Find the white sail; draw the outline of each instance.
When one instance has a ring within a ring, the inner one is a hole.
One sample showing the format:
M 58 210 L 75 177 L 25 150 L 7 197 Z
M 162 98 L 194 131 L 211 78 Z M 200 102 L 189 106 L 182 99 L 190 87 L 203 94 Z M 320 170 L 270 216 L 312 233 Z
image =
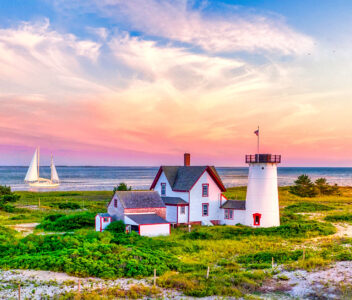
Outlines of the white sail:
M 33 157 L 29 167 L 27 173 L 25 177 L 25 181 L 28 182 L 37 181 L 39 177 L 38 170 L 38 157 L 37 148 L 36 150 Z
M 54 182 L 59 182 L 59 178 L 54 164 L 53 158 L 51 156 L 51 181 Z

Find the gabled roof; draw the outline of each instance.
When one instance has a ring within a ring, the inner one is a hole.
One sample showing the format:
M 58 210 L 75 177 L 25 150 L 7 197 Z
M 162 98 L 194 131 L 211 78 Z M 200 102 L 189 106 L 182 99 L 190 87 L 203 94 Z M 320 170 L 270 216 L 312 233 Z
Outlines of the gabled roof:
M 97 214 L 101 217 L 110 217 L 112 216 L 108 213 L 99 213 Z
M 232 209 L 245 210 L 246 206 L 246 201 L 242 200 L 227 200 L 221 207 L 221 208 L 228 209 Z
M 223 184 L 220 177 L 216 171 L 215 167 L 211 166 L 161 166 L 152 184 L 150 189 L 156 188 L 155 186 L 162 173 L 164 173 L 173 191 L 190 191 L 194 185 L 206 170 L 218 186 L 222 192 L 227 191 Z
M 165 224 L 169 223 L 167 221 L 156 214 L 125 214 L 125 217 L 127 217 L 136 223 L 140 225 L 147 224 L 160 224 L 165 223 Z
M 116 191 L 115 195 L 117 196 L 121 203 L 124 208 L 161 208 L 165 207 L 164 203 L 159 195 L 159 193 L 155 191 Z
M 175 205 L 179 204 L 182 205 L 186 205 L 184 204 L 188 205 L 188 203 L 186 201 L 179 197 L 161 197 L 165 205 Z

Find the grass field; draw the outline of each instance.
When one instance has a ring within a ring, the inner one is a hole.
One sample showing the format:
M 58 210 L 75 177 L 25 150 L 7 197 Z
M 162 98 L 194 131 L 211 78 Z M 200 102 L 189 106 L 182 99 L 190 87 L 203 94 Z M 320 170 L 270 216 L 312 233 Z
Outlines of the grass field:
M 34 234 L 23 238 L 20 234 L 4 229 L 1 233 L 6 238 L 0 239 L 0 268 L 28 268 L 61 271 L 80 276 L 95 276 L 105 278 L 151 276 L 156 267 L 159 287 L 179 289 L 187 295 L 196 296 L 218 295 L 227 296 L 238 296 L 260 292 L 262 285 L 279 271 L 276 267 L 272 268 L 272 262 L 288 270 L 302 269 L 309 270 L 325 268 L 330 262 L 352 260 L 352 238 L 349 229 L 352 222 L 352 188 L 341 187 L 342 196 L 326 196 L 311 198 L 301 198 L 290 194 L 287 187 L 281 187 L 279 191 L 280 202 L 281 226 L 277 228 L 265 229 L 252 229 L 242 226 L 215 226 L 210 228 L 193 226 L 191 234 L 184 228 L 173 229 L 170 236 L 150 239 L 132 235 L 93 232 L 93 228 L 81 229 L 66 235 L 59 234 L 41 235 L 42 229 L 35 229 Z M 54 192 L 42 193 L 18 192 L 21 196 L 14 213 L 0 212 L 0 223 L 7 228 L 15 228 L 15 224 L 30 223 L 41 223 L 44 217 L 55 214 L 73 215 L 84 212 L 104 212 L 111 195 L 110 191 L 104 192 Z M 245 187 L 229 188 L 225 196 L 234 199 L 245 199 Z M 59 209 L 59 203 L 76 203 L 81 207 L 77 210 Z M 209 267 L 209 278 L 205 278 Z

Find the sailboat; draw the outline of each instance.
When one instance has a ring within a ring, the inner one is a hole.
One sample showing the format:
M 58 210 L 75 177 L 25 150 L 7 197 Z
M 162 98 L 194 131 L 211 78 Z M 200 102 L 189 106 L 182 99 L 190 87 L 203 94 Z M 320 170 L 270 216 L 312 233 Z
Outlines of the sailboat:
M 36 187 L 42 187 L 44 188 L 55 187 L 59 186 L 59 179 L 54 163 L 52 154 L 51 156 L 51 166 L 50 164 L 51 172 L 51 178 L 49 179 L 45 178 L 41 178 L 39 175 L 39 160 L 40 154 L 39 147 L 38 147 L 35 152 L 31 162 L 24 180 L 26 182 L 31 186 Z

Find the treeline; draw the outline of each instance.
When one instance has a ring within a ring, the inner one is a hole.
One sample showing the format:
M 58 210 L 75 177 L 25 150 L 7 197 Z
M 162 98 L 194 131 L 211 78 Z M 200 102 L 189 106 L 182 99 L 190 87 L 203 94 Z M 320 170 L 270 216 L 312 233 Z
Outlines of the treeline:
M 295 195 L 302 197 L 315 197 L 319 195 L 340 195 L 341 193 L 337 184 L 331 185 L 328 183 L 326 178 L 318 178 L 313 182 L 307 174 L 301 174 L 294 183 L 294 185 L 290 187 L 290 192 Z

